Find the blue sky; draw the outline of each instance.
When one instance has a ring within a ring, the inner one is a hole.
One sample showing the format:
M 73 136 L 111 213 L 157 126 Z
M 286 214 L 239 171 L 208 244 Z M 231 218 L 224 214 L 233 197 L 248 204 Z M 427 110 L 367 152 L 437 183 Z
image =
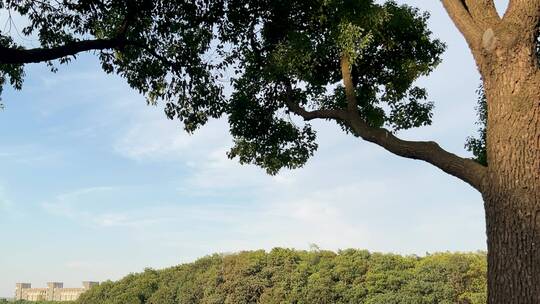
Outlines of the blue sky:
M 81 281 L 115 279 L 148 267 L 167 267 L 216 252 L 227 252 L 280 246 L 307 249 L 312 242 L 325 249 L 356 248 L 410 254 L 449 250 L 472 251 L 485 249 L 484 219 L 481 196 L 466 184 L 425 163 L 399 158 L 378 147 L 341 133 L 333 123 L 317 122 L 320 149 L 305 168 L 270 177 L 257 167 L 240 165 L 226 158 L 225 153 L 232 143 L 224 121 L 214 121 L 192 136 L 185 134 L 178 122 L 167 120 L 161 106 L 147 106 L 143 97 L 132 91 L 121 78 L 103 73 L 94 57 L 89 53 L 53 75 L 44 65 L 29 65 L 23 92 L 8 90 L 2 95 L 6 108 L 0 116 L 0 296 L 12 296 L 15 282 L 24 281 L 41 287 L 48 281 L 61 281 L 70 286 L 79 286 Z M 475 133 L 475 90 L 479 83 L 479 76 L 465 43 L 437 1 L 402 0 L 432 13 L 430 24 L 435 36 L 448 43 L 443 64 L 431 75 L 419 82 L 427 88 L 436 106 L 433 126 L 399 133 L 403 138 L 436 140 L 445 148 L 461 155 L 469 155 L 462 147 L 466 137 Z

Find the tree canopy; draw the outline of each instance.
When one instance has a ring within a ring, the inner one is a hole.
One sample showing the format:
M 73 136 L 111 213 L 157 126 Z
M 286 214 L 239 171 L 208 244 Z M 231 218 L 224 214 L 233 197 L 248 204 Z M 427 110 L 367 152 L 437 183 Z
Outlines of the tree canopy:
M 194 105 L 211 104 L 221 99 L 221 88 L 215 81 L 215 76 L 211 74 L 213 65 L 204 61 L 203 55 L 210 49 L 210 43 L 214 38 L 213 30 L 215 23 L 223 18 L 223 1 L 196 1 L 102 0 L 80 1 L 67 0 L 57 1 L 13 1 L 0 1 L 0 8 L 22 15 L 28 22 L 21 30 L 21 34 L 38 40 L 41 47 L 29 49 L 14 42 L 15 34 L 2 32 L 0 52 L 1 67 L 4 83 L 8 80 L 17 88 L 21 87 L 24 64 L 36 62 L 67 63 L 79 53 L 86 51 L 95 51 L 99 57 L 103 70 L 109 73 L 117 73 L 126 79 L 130 86 L 147 96 L 150 103 L 160 99 L 170 103 L 174 97 L 177 104 L 187 99 Z
M 193 131 L 212 118 L 227 116 L 235 142 L 228 155 L 244 163 L 255 163 L 275 175 L 282 167 L 295 168 L 302 166 L 317 148 L 315 132 L 308 123 L 302 123 L 289 114 L 299 115 L 307 121 L 315 118 L 336 119 L 343 129 L 358 136 L 371 137 L 389 136 L 381 127 L 394 131 L 430 124 L 433 104 L 427 100 L 426 90 L 413 84 L 416 79 L 431 72 L 439 62 L 445 45 L 432 37 L 426 23 L 428 14 L 406 5 L 398 5 L 392 1 L 377 5 L 374 1 L 324 0 L 286 0 L 152 1 L 145 0 L 39 1 L 0 1 L 1 8 L 22 14 L 29 22 L 21 31 L 26 36 L 37 37 L 41 47 L 28 50 L 15 42 L 10 33 L 2 33 L 0 56 L 1 83 L 9 82 L 16 88 L 21 88 L 24 72 L 24 64 L 34 62 L 67 63 L 82 51 L 96 51 L 105 72 L 121 74 L 132 87 L 145 95 L 149 103 L 164 102 L 167 117 L 182 121 L 187 131 Z M 342 115 L 348 106 L 363 124 L 355 128 Z M 344 77 L 352 84 L 347 90 L 341 82 Z M 346 98 L 354 95 L 356 100 L 348 102 Z M 233 93 L 225 94 L 231 88 Z
M 235 138 L 235 146 L 228 155 L 238 156 L 242 163 L 254 163 L 265 168 L 271 173 L 277 172 L 281 167 L 300 167 L 316 149 L 315 134 L 308 122 L 301 127 L 287 115 L 292 112 L 309 120 L 319 114 L 326 119 L 335 118 L 339 110 L 347 108 L 347 92 L 341 83 L 344 69 L 351 73 L 351 89 L 357 100 L 350 107 L 372 128 L 386 127 L 396 130 L 416 127 L 430 123 L 432 104 L 426 101 L 426 91 L 412 84 L 419 76 L 428 74 L 439 62 L 439 57 L 444 48 L 441 42 L 432 39 L 426 25 L 428 15 L 408 6 L 398 6 L 393 1 L 380 5 L 367 1 L 337 1 L 255 1 L 230 13 L 221 40 L 232 45 L 232 59 L 242 68 L 232 80 L 234 91 L 228 102 L 227 111 L 232 134 Z M 354 131 L 340 120 L 340 125 L 347 131 Z

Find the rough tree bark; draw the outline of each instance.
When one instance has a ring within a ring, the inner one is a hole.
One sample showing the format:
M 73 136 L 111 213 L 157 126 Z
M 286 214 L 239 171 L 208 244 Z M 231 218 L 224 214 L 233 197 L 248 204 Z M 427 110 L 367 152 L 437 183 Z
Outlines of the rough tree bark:
M 532 70 L 522 58 L 514 58 L 520 51 L 508 50 L 508 55 L 497 58 L 491 67 L 484 67 L 486 71 L 482 71 L 488 104 L 488 114 L 487 148 L 489 164 L 484 187 L 482 191 L 485 204 L 488 244 L 488 287 L 489 303 L 540 303 L 540 84 L 537 72 Z
M 480 65 L 488 101 L 488 114 L 487 148 L 489 162 L 486 185 L 482 192 L 485 204 L 488 240 L 489 294 L 490 303 L 540 303 L 540 82 L 533 41 L 525 31 L 518 41 L 508 41 L 496 38 L 500 46 L 492 46 L 494 51 L 486 62 Z M 520 32 L 519 28 L 504 28 L 508 30 Z

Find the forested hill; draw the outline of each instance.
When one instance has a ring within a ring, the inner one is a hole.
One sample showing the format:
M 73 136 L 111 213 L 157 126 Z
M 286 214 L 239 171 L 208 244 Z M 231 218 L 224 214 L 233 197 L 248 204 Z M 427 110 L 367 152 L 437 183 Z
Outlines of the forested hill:
M 127 304 L 150 303 L 154 304 L 227 303 L 235 304 L 250 303 L 319 303 L 353 303 L 392 304 L 396 303 L 419 304 L 475 304 L 486 303 L 486 257 L 484 253 L 445 253 L 433 254 L 422 257 L 374 253 L 362 250 L 346 250 L 336 253 L 328 251 L 299 251 L 287 249 L 275 249 L 270 252 L 260 251 L 245 252 L 229 255 L 214 255 L 202 258 L 195 262 L 161 270 L 147 270 L 142 273 L 131 274 L 116 282 L 106 282 L 82 295 L 77 303 L 84 304 Z

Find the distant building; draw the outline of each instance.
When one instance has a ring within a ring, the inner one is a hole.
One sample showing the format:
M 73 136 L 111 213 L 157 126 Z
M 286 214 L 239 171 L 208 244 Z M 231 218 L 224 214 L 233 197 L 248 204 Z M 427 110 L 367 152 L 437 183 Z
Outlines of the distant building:
M 31 283 L 16 283 L 15 300 L 42 301 L 72 301 L 77 300 L 80 295 L 92 287 L 100 284 L 97 282 L 84 281 L 82 288 L 63 288 L 63 282 L 47 282 L 47 288 L 31 288 Z

